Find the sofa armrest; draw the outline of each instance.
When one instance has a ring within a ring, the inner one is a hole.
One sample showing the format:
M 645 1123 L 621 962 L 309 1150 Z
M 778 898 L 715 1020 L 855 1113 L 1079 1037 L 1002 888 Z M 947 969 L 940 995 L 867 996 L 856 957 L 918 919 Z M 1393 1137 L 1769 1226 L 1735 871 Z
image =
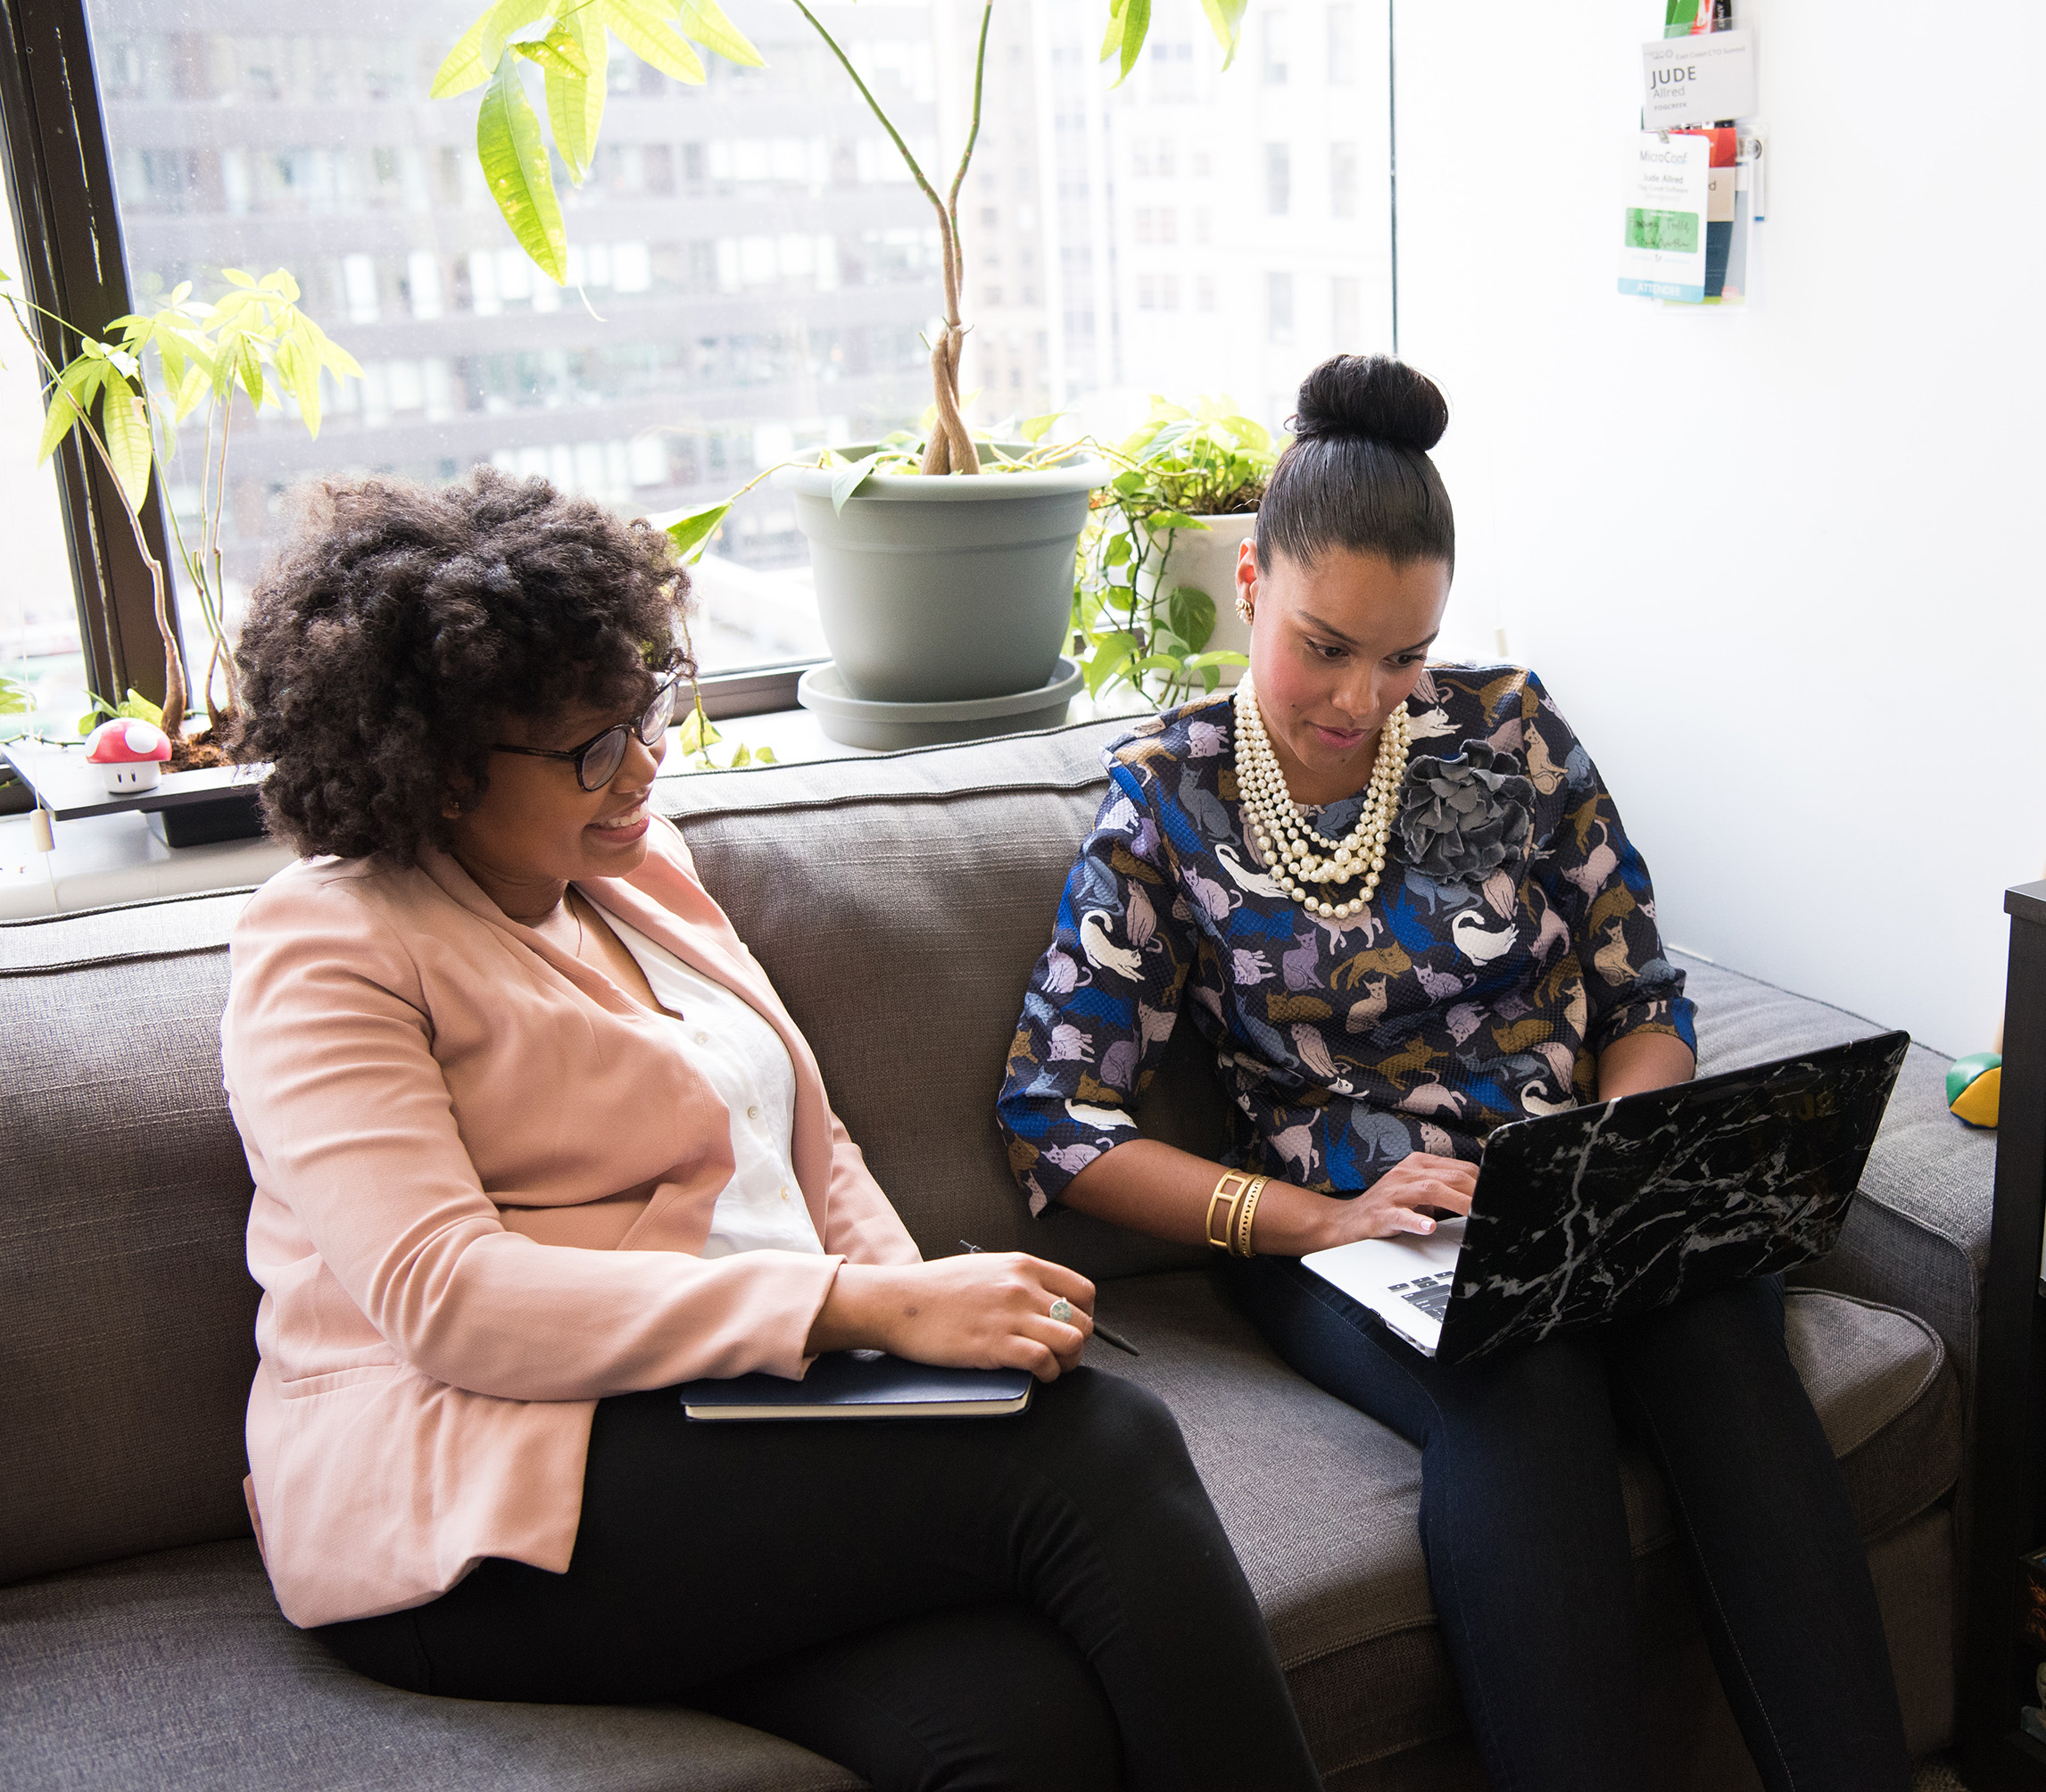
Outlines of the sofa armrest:
M 1838 1247 L 1829 1257 L 1791 1279 L 1913 1312 L 1936 1329 L 1955 1366 L 1967 1412 L 1972 1412 L 1981 1292 L 1987 1259 L 1996 1153 L 1995 1134 L 1970 1128 L 1946 1111 L 1943 1083 L 1950 1059 L 1915 1044 L 1909 1050 Z M 1669 955 L 1686 973 L 1688 993 L 1699 1003 L 1700 1074 L 1707 1074 L 1771 1060 L 1888 1030 L 1872 1021 L 1678 950 Z
M 1937 1330 L 1959 1375 L 1966 1412 L 1972 1411 L 1982 1288 L 1988 1256 L 1996 1151 L 1995 1134 L 1969 1128 L 1946 1110 L 1944 1094 L 1947 1058 L 1917 1045 L 1910 1049 L 1837 1249 L 1796 1277 L 1802 1282 L 1861 1297 L 1917 1314 Z

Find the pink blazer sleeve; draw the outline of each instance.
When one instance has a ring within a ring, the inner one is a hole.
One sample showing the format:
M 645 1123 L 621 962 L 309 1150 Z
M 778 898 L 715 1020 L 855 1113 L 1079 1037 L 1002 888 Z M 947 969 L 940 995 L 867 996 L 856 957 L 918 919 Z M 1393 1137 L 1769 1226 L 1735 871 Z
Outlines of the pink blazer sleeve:
M 260 1191 L 251 1243 L 269 1198 L 289 1212 L 271 1218 L 281 1233 L 298 1227 L 317 1261 L 298 1267 L 310 1279 L 322 1267 L 398 1358 L 435 1380 L 478 1393 L 520 1400 L 574 1400 L 755 1370 L 799 1376 L 808 1334 L 846 1252 L 899 1261 L 900 1248 L 874 1208 L 887 1207 L 841 1128 L 828 1256 L 760 1251 L 707 1261 L 679 1250 L 581 1249 L 540 1244 L 504 1227 L 465 1144 L 418 967 L 388 918 L 341 879 L 286 874 L 251 900 L 233 939 L 233 985 L 222 1030 L 226 1082 Z M 704 1091 L 717 1123 L 675 1128 L 701 1142 L 667 1174 L 707 1200 L 729 1175 L 732 1160 L 723 1108 Z M 544 1130 L 571 1091 L 554 1087 L 544 1102 L 508 1092 L 501 1123 Z M 494 1124 L 494 1114 L 464 1113 L 464 1124 Z M 334 1312 L 333 1328 L 344 1335 L 352 1315 Z M 266 1249 L 269 1273 L 288 1250 Z M 533 998 L 514 983 L 504 1000 Z M 836 1223 L 841 1183 L 847 1218 Z M 550 1066 L 534 1064 L 536 1089 Z

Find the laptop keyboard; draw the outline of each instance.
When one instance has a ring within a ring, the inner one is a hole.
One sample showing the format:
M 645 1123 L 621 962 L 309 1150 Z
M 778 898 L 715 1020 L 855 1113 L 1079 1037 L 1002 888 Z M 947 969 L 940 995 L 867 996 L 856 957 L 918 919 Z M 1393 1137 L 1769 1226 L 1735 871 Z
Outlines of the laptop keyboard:
M 1387 1291 L 1398 1297 L 1438 1323 L 1442 1320 L 1453 1290 L 1455 1272 L 1446 1271 L 1390 1286 Z

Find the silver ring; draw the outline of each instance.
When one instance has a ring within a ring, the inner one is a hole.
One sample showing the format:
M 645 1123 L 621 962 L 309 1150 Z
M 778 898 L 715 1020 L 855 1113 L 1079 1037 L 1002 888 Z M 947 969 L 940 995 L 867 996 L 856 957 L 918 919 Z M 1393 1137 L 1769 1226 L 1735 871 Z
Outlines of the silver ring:
M 1064 1297 L 1055 1299 L 1049 1309 L 1049 1317 L 1057 1323 L 1069 1323 L 1073 1317 L 1073 1309 Z

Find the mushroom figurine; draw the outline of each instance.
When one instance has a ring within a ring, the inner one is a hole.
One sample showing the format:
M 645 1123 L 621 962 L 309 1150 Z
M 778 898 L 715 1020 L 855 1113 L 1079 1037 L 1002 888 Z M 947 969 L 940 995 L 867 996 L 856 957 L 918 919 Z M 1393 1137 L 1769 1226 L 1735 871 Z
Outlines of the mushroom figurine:
M 109 794 L 119 796 L 150 791 L 159 784 L 162 765 L 171 758 L 171 743 L 162 729 L 139 718 L 116 718 L 99 726 L 87 739 L 87 760 L 99 768 Z

